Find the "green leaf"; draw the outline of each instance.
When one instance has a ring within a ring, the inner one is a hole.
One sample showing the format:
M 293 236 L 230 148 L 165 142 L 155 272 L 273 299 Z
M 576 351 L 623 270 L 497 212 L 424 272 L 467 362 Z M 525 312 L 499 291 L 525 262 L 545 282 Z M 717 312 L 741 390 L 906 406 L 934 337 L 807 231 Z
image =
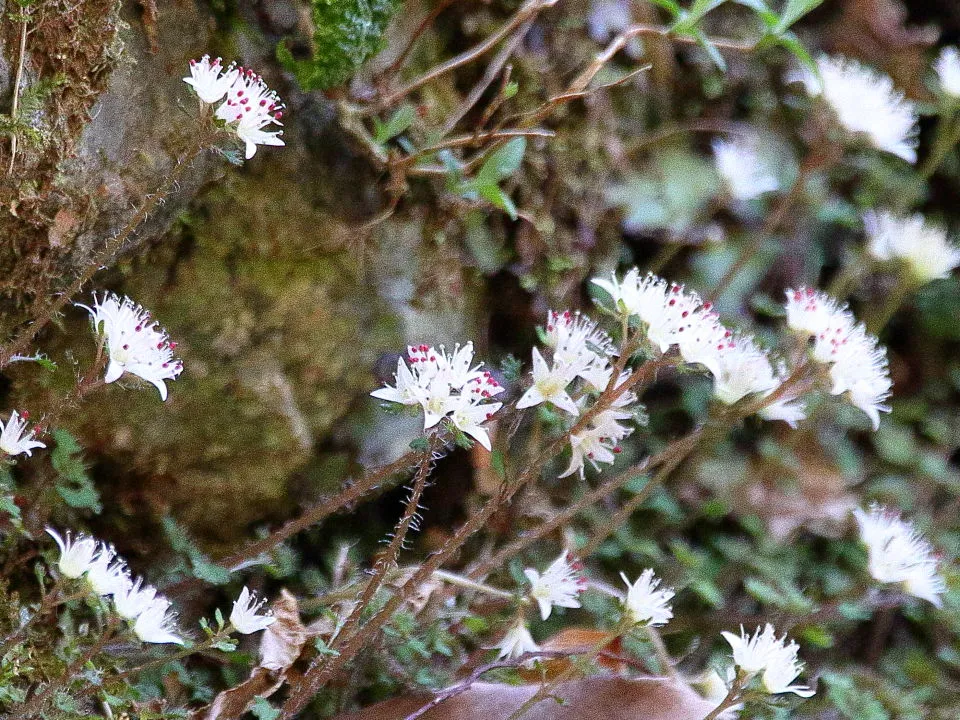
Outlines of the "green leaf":
M 491 154 L 486 160 L 476 176 L 476 180 L 479 185 L 495 184 L 511 175 L 518 170 L 522 162 L 526 147 L 526 138 L 520 137 L 511 140 Z
M 494 450 L 491 454 L 491 466 L 494 471 L 501 480 L 505 480 L 506 476 L 504 457 L 503 453 L 499 450 Z
M 821 5 L 825 0 L 787 0 L 778 24 L 776 28 L 776 33 L 781 33 L 786 30 L 801 18 Z
M 329 656 L 336 657 L 340 655 L 340 652 L 329 647 L 321 637 L 316 637 L 314 641 L 314 646 L 319 654 Z
M 766 27 L 771 30 L 777 27 L 780 22 L 780 17 L 768 6 L 764 0 L 731 0 L 736 3 L 754 10 Z
M 477 188 L 480 195 L 497 207 L 505 211 L 512 220 L 516 220 L 518 216 L 517 209 L 511 198 L 497 185 L 482 185 Z
M 259 720 L 275 720 L 281 714 L 281 710 L 273 706 L 264 698 L 260 696 L 256 696 L 252 705 L 249 711 Z
M 728 0 L 695 0 L 688 11 L 681 11 L 680 18 L 671 29 L 671 32 L 681 35 L 694 35 L 694 31 L 702 19 L 710 12 L 726 2 Z
M 69 506 L 78 509 L 87 509 L 99 514 L 102 510 L 99 494 L 92 480 L 87 473 L 87 469 L 82 458 L 82 448 L 72 434 L 63 429 L 55 429 L 52 434 L 56 446 L 51 453 L 51 463 L 58 476 L 56 487 L 58 493 Z
M 216 649 L 220 650 L 224 652 L 233 652 L 237 647 L 237 641 L 229 638 L 227 638 L 213 644 L 212 647 Z
M 405 104 L 398 108 L 386 123 L 382 123 L 378 118 L 374 118 L 374 124 L 375 130 L 374 139 L 379 144 L 384 144 L 393 138 L 407 130 L 413 123 L 416 117 L 415 107 L 410 104 Z
M 790 52 L 808 69 L 819 78 L 819 69 L 816 62 L 796 35 L 788 31 L 779 35 L 776 39 L 777 42 Z
M 680 5 L 673 0 L 652 0 L 653 4 L 658 6 L 670 13 L 671 18 L 678 18 L 683 11 Z
M 194 575 L 200 579 L 215 585 L 223 585 L 229 582 L 231 578 L 230 571 L 211 562 L 198 550 L 195 550 L 189 554 Z
M 692 33 L 697 40 L 698 45 L 706 51 L 711 60 L 722 72 L 726 72 L 727 66 L 725 60 L 719 50 L 702 31 L 697 30 Z

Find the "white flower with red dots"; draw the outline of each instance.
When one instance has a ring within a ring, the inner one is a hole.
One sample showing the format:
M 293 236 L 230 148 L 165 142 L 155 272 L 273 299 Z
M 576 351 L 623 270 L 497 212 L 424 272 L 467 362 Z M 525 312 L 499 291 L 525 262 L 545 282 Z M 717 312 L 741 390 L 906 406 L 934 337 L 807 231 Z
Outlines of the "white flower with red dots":
M 212 62 L 209 55 L 205 55 L 199 60 L 190 59 L 190 67 L 191 77 L 183 78 L 184 82 L 190 85 L 203 103 L 214 104 L 222 99 L 241 74 L 234 63 L 225 69 L 222 66 L 222 59 L 218 57 Z
M 560 477 L 566 477 L 576 472 L 583 476 L 586 462 L 590 463 L 594 469 L 599 469 L 599 464 L 613 464 L 621 449 L 620 442 L 632 433 L 632 428 L 622 424 L 618 421 L 634 418 L 633 413 L 625 409 L 637 401 L 636 395 L 629 391 L 623 393 L 606 409 L 596 414 L 583 430 L 570 434 L 571 462 L 567 469 Z M 620 377 L 620 384 L 629 375 L 625 374 Z
M 104 379 L 106 383 L 114 382 L 126 372 L 137 376 L 156 386 L 163 401 L 167 398 L 166 380 L 176 379 L 182 371 L 182 362 L 172 355 L 177 343 L 170 341 L 167 332 L 150 318 L 150 313 L 126 296 L 122 298 L 112 293 L 106 293 L 101 300 L 95 296 L 93 308 L 80 304 L 90 314 L 94 331 L 106 344 L 109 361 Z
M 473 366 L 473 344 L 468 342 L 463 346 L 456 346 L 452 353 L 447 353 L 443 346 L 437 348 L 425 344 L 408 347 L 407 360 L 399 359 L 395 376 L 395 385 L 384 387 L 370 393 L 374 398 L 409 406 L 419 405 L 424 413 L 424 430 L 433 427 L 446 418 L 459 430 L 472 437 L 489 450 L 490 442 L 486 430 L 481 427 L 503 404 L 489 400 L 504 390 L 488 371 L 481 370 L 481 365 Z
M 830 392 L 835 395 L 845 395 L 854 406 L 862 410 L 870 419 L 874 429 L 879 427 L 879 412 L 889 412 L 890 408 L 883 402 L 889 398 L 892 386 L 886 352 L 879 344 L 876 337 L 868 333 L 862 324 L 858 324 L 850 311 L 825 293 L 807 288 L 786 291 L 787 324 L 805 338 L 812 338 L 811 356 L 818 362 L 828 364 L 832 386 Z
M 25 412 L 22 416 L 14 409 L 5 425 L 0 421 L 0 451 L 11 456 L 23 454 L 31 457 L 33 449 L 46 447 L 44 443 L 34 440 L 35 428 L 27 431 L 29 413 Z
M 582 573 L 584 565 L 569 552 L 563 552 L 542 574 L 533 568 L 525 568 L 524 573 L 531 584 L 529 596 L 537 602 L 542 620 L 548 619 L 554 607 L 580 608 L 579 597 L 586 587 L 587 581 Z
M 703 303 L 696 293 L 688 292 L 680 285 L 670 282 L 651 274 L 641 277 L 639 269 L 633 268 L 619 281 L 614 273 L 610 280 L 594 279 L 593 283 L 606 291 L 613 299 L 617 310 L 631 318 L 636 317 L 643 324 L 647 339 L 662 352 L 666 352 L 673 345 L 679 343 L 690 325 L 712 314 L 712 306 L 708 303 Z
M 232 125 L 239 138 L 245 143 L 246 149 L 245 158 L 249 159 L 253 157 L 258 145 L 283 146 L 282 131 L 267 132 L 262 129 L 270 125 L 282 125 L 283 106 L 276 92 L 270 89 L 259 75 L 248 69 L 239 68 L 238 76 L 226 93 L 226 100 L 217 108 L 216 117 Z

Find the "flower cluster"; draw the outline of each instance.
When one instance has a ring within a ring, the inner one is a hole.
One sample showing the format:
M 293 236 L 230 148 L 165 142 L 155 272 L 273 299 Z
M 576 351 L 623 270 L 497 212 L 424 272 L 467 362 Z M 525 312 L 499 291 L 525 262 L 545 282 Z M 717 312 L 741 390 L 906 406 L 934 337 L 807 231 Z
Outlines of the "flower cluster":
M 580 377 L 592 390 L 603 390 L 609 381 L 612 370 L 608 360 L 613 351 L 609 337 L 598 328 L 596 323 L 578 313 L 549 311 L 546 328 L 546 344 L 553 350 L 552 365 L 547 363 L 537 348 L 533 348 L 533 383 L 516 404 L 519 410 L 548 402 L 574 416 L 579 415 L 580 410 L 568 391 L 569 386 Z
M 583 565 L 571 554 L 564 551 L 542 574 L 532 568 L 525 569 L 524 573 L 532 585 L 528 594 L 538 605 L 543 621 L 548 619 L 554 607 L 580 608 L 579 597 L 588 582 L 582 574 Z
M 865 135 L 874 147 L 898 156 L 911 163 L 916 161 L 918 138 L 918 110 L 895 87 L 890 77 L 847 58 L 823 56 L 817 62 L 819 77 L 805 69 L 798 76 L 811 96 L 820 96 L 834 112 L 840 125 L 850 133 Z
M 770 694 L 790 692 L 805 698 L 813 696 L 814 691 L 805 686 L 789 684 L 802 672 L 802 665 L 797 658 L 798 646 L 794 641 L 787 642 L 786 635 L 778 639 L 772 626 L 768 623 L 762 630 L 758 627 L 753 636 L 747 635 L 742 627 L 739 636 L 729 632 L 721 633 L 733 649 L 733 660 L 739 671 L 749 679 L 761 672 L 761 683 L 765 691 Z
M 169 612 L 171 602 L 156 593 L 155 588 L 144 584 L 141 578 L 132 580 L 123 560 L 118 557 L 112 546 L 81 534 L 73 538 L 68 531 L 65 538 L 50 528 L 46 530 L 59 546 L 60 554 L 57 566 L 64 577 L 78 579 L 84 576 L 96 594 L 105 597 L 112 597 L 117 615 L 131 622 L 133 631 L 141 641 L 148 643 L 173 643 L 182 645 L 185 641 L 176 634 L 173 617 Z
M 101 298 L 94 297 L 93 308 L 77 303 L 90 314 L 94 331 L 106 345 L 109 360 L 104 379 L 107 384 L 116 381 L 126 372 L 134 375 L 154 385 L 158 390 L 163 401 L 167 398 L 166 380 L 176 379 L 183 370 L 182 362 L 172 355 L 177 344 L 169 339 L 167 332 L 151 319 L 150 313 L 126 296 L 122 298 L 112 293 L 107 293 Z
M 395 386 L 387 386 L 370 393 L 376 398 L 409 406 L 419 405 L 424 413 L 424 430 L 434 427 L 445 417 L 460 431 L 472 437 L 489 451 L 491 446 L 489 435 L 482 425 L 500 409 L 502 403 L 488 401 L 504 390 L 488 371 L 481 370 L 482 364 L 473 366 L 474 352 L 472 342 L 462 346 L 457 345 L 452 353 L 447 353 L 442 345 L 437 348 L 423 344 L 408 347 L 407 360 L 399 358 L 395 375 Z
M 865 215 L 865 226 L 868 237 L 868 254 L 880 261 L 900 260 L 904 263 L 914 278 L 921 284 L 935 279 L 948 277 L 953 269 L 960 265 L 960 249 L 950 242 L 944 229 L 927 223 L 923 215 L 917 214 L 907 217 L 900 217 L 888 212 L 870 212 Z
M 806 339 L 812 341 L 811 354 L 817 362 L 828 364 L 832 386 L 830 392 L 835 395 L 845 394 L 852 404 L 868 415 L 875 430 L 879 427 L 879 413 L 890 411 L 884 402 L 889 396 L 892 385 L 885 348 L 879 345 L 876 337 L 868 333 L 864 325 L 858 324 L 848 309 L 823 292 L 803 287 L 786 291 L 787 301 L 785 305 L 789 327 Z
M 270 125 L 281 125 L 283 105 L 277 94 L 268 87 L 260 76 L 250 70 L 232 64 L 224 69 L 220 57 L 212 61 L 207 54 L 199 60 L 191 60 L 190 65 L 191 76 L 183 79 L 194 89 L 201 101 L 207 104 L 214 104 L 226 97 L 225 101 L 216 109 L 216 117 L 227 123 L 245 145 L 245 158 L 253 158 L 258 145 L 283 146 L 282 131 L 268 132 L 263 129 Z
M 625 616 L 635 625 L 654 626 L 665 625 L 673 616 L 672 607 L 669 602 L 675 594 L 673 590 L 668 588 L 660 589 L 661 580 L 656 578 L 652 569 L 646 569 L 635 582 L 631 583 L 625 574 L 621 573 L 621 577 L 628 588 L 624 603 Z
M 946 590 L 945 582 L 939 573 L 936 555 L 931 545 L 908 523 L 902 520 L 898 514 L 877 505 L 872 505 L 868 513 L 858 509 L 854 514 L 860 530 L 861 539 L 867 545 L 869 557 L 869 572 L 875 580 L 885 583 L 899 583 L 907 593 L 926 600 L 939 607 L 941 603 L 940 597 Z
M 623 425 L 620 421 L 634 418 L 634 413 L 626 408 L 636 403 L 637 397 L 633 392 L 625 391 L 605 409 L 595 414 L 583 428 L 570 434 L 571 456 L 570 466 L 559 477 L 566 477 L 578 471 L 582 477 L 587 460 L 596 470 L 599 463 L 613 464 L 617 455 L 621 452 L 620 442 L 632 433 L 633 428 Z M 620 377 L 617 387 L 629 376 L 625 374 Z
M 779 186 L 778 180 L 763 164 L 753 144 L 737 139 L 728 141 L 717 139 L 712 145 L 717 170 L 724 184 L 727 193 L 734 201 L 743 202 L 756 198 L 766 193 L 776 191 Z
M 770 396 L 786 379 L 786 368 L 774 366 L 766 352 L 749 336 L 735 333 L 722 324 L 711 303 L 702 301 L 698 295 L 652 274 L 643 275 L 634 267 L 619 281 L 615 275 L 609 280 L 594 278 L 593 283 L 605 290 L 612 298 L 618 311 L 642 323 L 647 339 L 662 353 L 675 346 L 686 363 L 703 365 L 714 377 L 714 396 L 725 404 L 732 404 L 750 395 Z M 764 408 L 762 415 L 768 419 L 781 419 L 793 424 L 804 417 L 802 409 L 785 397 Z
M 28 424 L 29 414 L 25 412 L 22 416 L 15 409 L 5 424 L 0 421 L 0 451 L 10 456 L 25 454 L 31 457 L 33 449 L 46 447 L 44 443 L 34 440 L 35 429 L 28 431 L 26 429 Z

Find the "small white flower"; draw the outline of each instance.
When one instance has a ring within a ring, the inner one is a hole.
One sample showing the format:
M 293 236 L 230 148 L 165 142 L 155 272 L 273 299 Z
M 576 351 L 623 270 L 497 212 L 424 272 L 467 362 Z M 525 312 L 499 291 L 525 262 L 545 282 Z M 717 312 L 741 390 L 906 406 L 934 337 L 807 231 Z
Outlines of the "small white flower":
M 853 134 L 865 134 L 874 147 L 898 156 L 911 163 L 916 161 L 918 126 L 918 112 L 913 103 L 905 99 L 904 95 L 896 89 L 890 77 L 847 58 L 822 56 L 817 62 L 820 79 L 805 68 L 798 76 L 811 96 L 821 96 L 834 112 L 841 126 Z
M 244 587 L 238 598 L 234 603 L 229 620 L 235 630 L 242 634 L 250 634 L 263 630 L 275 622 L 276 618 L 269 614 L 259 616 L 257 613 L 267 600 L 257 601 L 256 595 Z
M 754 145 L 741 139 L 736 139 L 728 141 L 719 139 L 712 144 L 716 166 L 730 197 L 736 201 L 747 201 L 778 189 L 779 184 L 776 178 L 763 163 Z
M 597 323 L 578 313 L 549 311 L 546 326 L 546 345 L 554 350 L 553 357 L 555 367 L 563 368 L 566 374 L 584 379 L 596 390 L 603 391 L 612 371 L 608 358 L 616 353 L 609 336 L 598 327 Z
M 156 597 L 146 607 L 141 610 L 134 623 L 133 631 L 142 642 L 149 643 L 161 644 L 170 643 L 183 645 L 185 641 L 174 632 L 176 630 L 174 617 L 168 613 L 171 604 L 167 599 Z
M 926 600 L 938 607 L 942 604 L 940 597 L 946 590 L 946 585 L 938 570 L 938 563 L 933 547 L 908 523 L 902 520 L 899 515 L 878 505 L 871 505 L 869 513 L 857 509 L 854 514 L 860 529 L 861 538 L 868 548 L 869 560 L 869 571 L 872 577 L 880 582 L 901 584 L 907 593 Z
M 285 144 L 280 137 L 282 130 L 271 134 L 262 129 L 270 124 L 281 125 L 283 105 L 277 94 L 268 87 L 261 77 L 249 69 L 239 68 L 239 73 L 234 83 L 229 87 L 226 99 L 216 111 L 216 116 L 234 129 L 238 136 L 246 145 L 245 156 L 247 160 L 253 157 L 259 144 L 281 146 Z
M 580 608 L 579 596 L 586 586 L 586 578 L 581 574 L 583 565 L 567 552 L 563 552 L 548 568 L 543 574 L 532 568 L 527 568 L 523 571 L 531 584 L 529 596 L 537 602 L 543 620 L 548 620 L 553 607 Z
M 768 405 L 756 413 L 765 420 L 786 422 L 792 428 L 796 428 L 799 422 L 807 417 L 807 413 L 803 401 L 796 398 L 782 398 Z
M 57 565 L 63 576 L 73 579 L 77 579 L 87 572 L 93 562 L 98 550 L 98 543 L 94 538 L 79 534 L 74 538 L 69 531 L 65 534 L 65 538 L 60 536 L 54 529 L 47 527 L 46 532 L 55 540 L 60 550 L 60 555 Z
M 150 318 L 150 314 L 128 297 L 121 298 L 112 293 L 106 293 L 101 300 L 94 295 L 94 308 L 78 304 L 90 313 L 94 332 L 105 340 L 109 357 L 109 361 L 104 379 L 106 383 L 114 382 L 126 372 L 133 374 L 154 385 L 158 390 L 162 400 L 166 400 L 167 392 L 165 381 L 176 379 L 182 371 L 182 363 L 172 355 L 177 343 L 171 342 L 165 330 Z
M 884 401 L 889 398 L 892 386 L 886 353 L 875 336 L 868 334 L 863 324 L 858 324 L 849 310 L 824 293 L 807 288 L 786 291 L 787 297 L 786 309 L 789 326 L 806 338 L 812 338 L 811 356 L 818 362 L 828 364 L 832 385 L 829 391 L 835 395 L 845 395 L 853 405 L 868 415 L 875 430 L 879 427 L 879 413 L 891 410 Z
M 129 577 L 125 562 L 117 556 L 112 546 L 101 543 L 98 553 L 87 569 L 87 580 L 98 595 L 105 596 L 110 596 L 125 589 L 130 583 Z
M 519 618 L 510 628 L 497 646 L 498 651 L 498 658 L 502 659 L 507 658 L 515 659 L 520 657 L 527 653 L 540 651 L 540 648 L 533 639 L 525 623 Z
M 190 64 L 191 77 L 182 79 L 191 86 L 202 102 L 209 104 L 216 103 L 224 97 L 239 75 L 239 70 L 232 64 L 224 70 L 219 57 L 211 61 L 209 55 L 204 55 L 199 61 L 191 59 Z
M 567 386 L 571 383 L 575 376 L 571 376 L 570 369 L 555 361 L 552 369 L 535 346 L 532 351 L 533 363 L 533 383 L 520 399 L 517 404 L 518 410 L 548 402 L 565 411 L 575 416 L 579 414 L 579 410 L 567 390 Z
M 934 68 L 938 75 L 941 88 L 945 94 L 955 97 L 960 97 L 960 50 L 956 47 L 944 47 L 934 64 Z
M 619 421 L 633 418 L 633 413 L 624 409 L 637 401 L 636 395 L 629 391 L 622 394 L 607 409 L 597 413 L 583 429 L 570 435 L 571 461 L 567 469 L 560 477 L 566 477 L 578 471 L 583 477 L 585 464 L 588 460 L 595 469 L 599 469 L 599 463 L 614 464 L 617 455 L 621 452 L 620 441 L 632 434 L 632 428 L 622 425 Z M 628 374 L 624 373 L 620 380 L 621 385 Z
M 480 370 L 481 365 L 473 366 L 473 345 L 469 342 L 462 347 L 458 345 L 449 355 L 442 346 L 435 348 L 426 344 L 408 347 L 408 360 L 399 359 L 395 376 L 395 386 L 387 386 L 374 391 L 370 394 L 378 399 L 410 406 L 420 405 L 424 413 L 424 430 L 431 428 L 447 418 L 461 431 L 471 436 L 489 451 L 490 443 L 488 432 L 480 426 L 502 407 L 502 403 L 488 402 L 492 397 L 502 392 L 502 388 L 489 371 Z
M 669 602 L 674 597 L 674 591 L 670 589 L 658 589 L 661 583 L 660 579 L 656 578 L 652 569 L 648 569 L 643 571 L 639 578 L 631 584 L 626 575 L 621 572 L 621 577 L 627 586 L 628 590 L 624 603 L 625 614 L 632 623 L 653 626 L 665 625 L 673 617 L 672 608 Z
M 647 338 L 661 352 L 666 352 L 673 345 L 679 342 L 683 333 L 703 313 L 705 317 L 712 314 L 711 303 L 703 303 L 695 293 L 685 291 L 683 287 L 651 274 L 642 277 L 638 269 L 633 268 L 619 281 L 614 274 L 610 280 L 595 278 L 591 282 L 606 291 L 613 298 L 616 308 L 630 317 L 636 317 L 643 323 Z
M 794 693 L 800 697 L 809 698 L 816 693 L 808 687 L 801 685 L 790 685 L 803 670 L 803 665 L 798 661 L 797 656 L 799 648 L 795 642 L 785 643 L 785 636 L 779 643 L 771 646 L 769 659 L 761 677 L 761 682 L 764 689 L 770 694 Z
M 0 436 L 0 450 L 8 455 L 13 456 L 20 454 L 31 456 L 33 449 L 47 447 L 44 443 L 34 440 L 34 431 L 25 432 L 29 416 L 26 412 L 22 417 L 17 410 L 13 410 L 6 424 L 0 422 L 1 431 Z
M 714 378 L 714 396 L 724 404 L 731 405 L 752 394 L 759 393 L 769 394 L 781 384 L 781 379 L 775 371 L 767 354 L 756 345 L 752 338 L 742 335 L 733 335 L 724 342 L 717 345 L 712 357 L 707 357 L 700 360 L 711 372 Z
M 947 233 L 943 228 L 928 224 L 922 214 L 902 217 L 886 212 L 868 212 L 865 216 L 865 226 L 869 240 L 867 249 L 870 255 L 881 261 L 899 260 L 906 264 L 914 278 L 921 283 L 950 276 L 951 271 L 960 264 L 960 249 L 949 241 Z
M 727 632 L 720 633 L 731 646 L 735 665 L 750 677 L 762 672 L 761 684 L 770 695 L 791 692 L 803 697 L 810 697 L 815 693 L 805 686 L 789 685 L 803 669 L 797 658 L 798 646 L 791 640 L 788 644 L 786 634 L 778 640 L 773 626 L 768 623 L 762 630 L 758 627 L 753 636 L 748 636 L 742 626 L 740 636 Z
M 142 578 L 138 578 L 134 581 L 129 581 L 121 588 L 113 594 L 113 601 L 115 609 L 118 615 L 127 620 L 134 620 L 152 605 L 156 597 L 156 589 L 148 585 L 144 586 Z

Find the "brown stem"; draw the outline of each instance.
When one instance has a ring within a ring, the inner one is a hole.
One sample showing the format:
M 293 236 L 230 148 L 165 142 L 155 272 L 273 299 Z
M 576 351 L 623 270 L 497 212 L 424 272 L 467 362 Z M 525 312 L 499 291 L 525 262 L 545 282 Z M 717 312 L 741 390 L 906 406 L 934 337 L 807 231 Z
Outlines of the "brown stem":
M 25 19 L 21 22 L 18 58 L 16 72 L 12 91 L 13 93 L 10 115 L 11 121 L 15 122 L 17 118 L 20 95 L 20 85 L 22 80 L 26 51 L 27 29 L 27 20 Z M 18 136 L 15 128 L 11 134 L 10 147 L 10 159 L 8 167 L 8 176 L 13 174 L 18 145 Z M 26 7 L 22 11 L 27 12 Z
M 737 704 L 741 692 L 745 686 L 746 680 L 742 673 L 737 676 L 729 690 L 727 695 L 718 706 L 705 716 L 704 720 L 716 720 L 723 712 Z
M 38 314 L 16 334 L 10 342 L 0 350 L 0 369 L 7 367 L 14 357 L 25 352 L 38 333 L 76 296 L 101 268 L 111 263 L 117 253 L 154 208 L 168 195 L 191 164 L 208 147 L 212 137 L 209 132 L 202 134 L 197 147 L 183 159 L 179 160 L 162 185 L 157 191 L 149 195 L 127 223 L 89 262 L 85 270 L 64 290 L 48 301 Z
M 37 715 L 42 709 L 47 700 L 58 690 L 69 685 L 70 682 L 79 671 L 103 649 L 106 644 L 112 637 L 119 622 L 117 618 L 112 618 L 100 637 L 81 657 L 69 665 L 60 677 L 50 682 L 28 702 L 22 706 L 16 713 L 10 716 L 10 720 L 26 720 Z
M 433 466 L 434 453 L 439 445 L 439 437 L 435 434 L 430 438 L 428 450 L 422 456 L 402 515 L 395 528 L 390 542 L 374 561 L 374 573 L 365 585 L 350 614 L 339 631 L 338 636 L 349 637 L 360 623 L 361 616 L 385 580 L 388 572 L 395 566 L 409 529 L 414 525 L 418 517 L 420 502 Z
M 416 42 L 433 23 L 439 15 L 457 0 L 442 0 L 424 19 L 413 33 L 404 49 L 393 63 L 378 75 L 378 80 L 392 76 L 404 65 Z

